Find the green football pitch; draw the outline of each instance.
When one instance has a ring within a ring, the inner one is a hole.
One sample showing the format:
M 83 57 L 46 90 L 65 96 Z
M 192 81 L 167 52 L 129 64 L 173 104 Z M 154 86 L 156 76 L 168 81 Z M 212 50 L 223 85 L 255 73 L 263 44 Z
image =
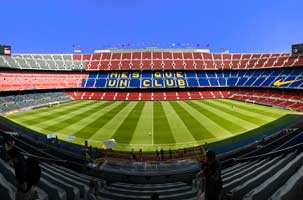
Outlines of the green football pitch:
M 280 127 L 299 119 L 302 116 L 296 112 L 232 100 L 226 99 L 214 99 L 208 100 L 168 101 L 105 101 L 83 100 L 74 101 L 53 106 L 17 113 L 6 115 L 7 118 L 25 127 L 43 134 L 55 133 L 59 139 L 67 141 L 67 137 L 72 135 L 76 137 L 72 142 L 83 145 L 86 139 L 89 145 L 96 147 L 102 147 L 103 141 L 114 138 L 118 144 L 114 149 L 119 150 L 128 150 L 133 149 L 153 150 L 158 148 L 171 149 L 195 146 L 199 144 L 211 143 L 253 134 L 261 134 L 274 128 Z

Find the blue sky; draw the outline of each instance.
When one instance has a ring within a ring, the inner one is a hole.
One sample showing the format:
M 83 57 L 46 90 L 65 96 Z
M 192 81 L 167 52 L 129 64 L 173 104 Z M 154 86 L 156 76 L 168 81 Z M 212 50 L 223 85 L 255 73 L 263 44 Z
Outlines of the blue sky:
M 178 44 L 188 43 L 205 45 L 209 43 L 211 51 L 220 51 L 227 48 L 232 52 L 289 52 L 291 44 L 303 42 L 303 20 L 302 16 L 303 0 L 228 0 L 224 1 L 206 0 L 12 0 L 6 1 L 2 0 L 1 5 L 1 13 L 2 19 L 0 31 L 0 44 L 10 44 L 14 53 L 73 53 L 73 45 L 80 45 L 83 51 L 90 52 L 95 49 L 99 49 L 110 45 L 125 44 L 135 45 L 145 43 L 153 43 L 167 46 L 173 43 Z

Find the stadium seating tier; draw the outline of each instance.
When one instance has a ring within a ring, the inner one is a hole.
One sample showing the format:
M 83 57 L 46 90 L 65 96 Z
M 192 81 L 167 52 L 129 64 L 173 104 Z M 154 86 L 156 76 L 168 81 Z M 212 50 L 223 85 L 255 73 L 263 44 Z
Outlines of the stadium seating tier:
M 115 88 L 195 88 L 222 87 L 240 87 L 267 88 L 269 87 L 276 88 L 303 89 L 303 67 L 296 67 L 294 68 L 257 69 L 235 70 L 222 70 L 218 71 L 214 70 L 174 71 L 170 70 L 162 71 L 152 71 L 148 70 L 140 71 L 110 71 L 88 72 L 55 72 L 36 70 L 37 71 L 4 70 L 0 71 L 0 90 L 4 91 L 13 90 L 44 89 L 67 88 L 106 88 L 110 89 Z

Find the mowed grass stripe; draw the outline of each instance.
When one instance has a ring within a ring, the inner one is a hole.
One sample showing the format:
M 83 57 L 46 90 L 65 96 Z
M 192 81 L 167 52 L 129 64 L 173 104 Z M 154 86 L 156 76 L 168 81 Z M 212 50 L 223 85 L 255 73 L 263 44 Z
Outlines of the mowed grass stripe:
M 116 115 L 125 107 L 128 105 L 128 102 L 122 102 L 122 103 L 112 109 L 103 115 L 102 115 L 96 119 L 73 134 L 75 136 L 81 138 L 90 138 L 93 134 L 94 136 L 95 132 L 101 128 L 108 122 Z
M 154 102 L 153 105 L 153 114 L 154 118 L 153 131 L 153 138 L 154 144 L 171 144 L 175 143 L 175 140 L 172 132 L 165 114 L 162 103 L 160 102 Z
M 176 101 L 169 101 L 170 104 L 174 109 L 178 115 L 182 120 L 187 128 L 195 139 L 197 141 L 206 140 L 204 139 L 214 138 L 215 136 L 207 129 L 197 120 L 185 109 Z
M 208 101 L 206 100 L 204 101 L 199 101 L 196 103 L 202 105 L 207 109 L 213 112 L 213 113 L 217 113 L 224 118 L 228 119 L 231 122 L 240 126 L 245 130 L 253 129 L 257 127 L 257 125 L 253 123 L 251 123 L 236 116 L 231 113 L 226 112 L 212 106 L 213 105 L 208 105 L 205 101 Z M 239 135 L 239 132 L 238 133 Z
M 94 135 L 92 135 L 89 139 L 91 140 L 104 141 L 104 140 L 113 138 L 113 136 L 116 131 L 136 105 L 137 105 L 138 101 L 134 102 L 135 101 L 130 101 L 118 114 L 114 116 L 103 126 L 96 131 Z M 101 120 L 100 123 L 103 123 Z
M 221 138 L 223 136 L 233 136 L 229 131 L 225 129 L 221 126 L 211 119 L 202 114 L 202 112 L 200 112 L 186 103 L 186 101 L 178 101 L 181 106 L 185 109 L 197 120 L 201 123 L 203 124 L 203 126 L 217 138 Z
M 199 112 L 222 127 L 226 130 L 227 130 L 231 133 L 244 131 L 247 130 L 231 121 L 234 119 L 227 119 L 221 116 L 220 113 L 221 112 L 214 112 L 205 108 L 202 104 L 197 104 L 198 101 L 186 101 L 187 104 L 198 111 Z
M 62 114 L 53 119 L 45 120 L 39 123 L 38 126 L 43 127 L 48 127 L 63 121 L 70 117 L 75 116 L 79 114 L 88 110 L 94 109 L 93 108 L 98 106 L 102 102 L 95 101 L 95 103 L 87 106 L 84 106 L 72 112 Z M 65 126 L 68 126 L 68 124 L 65 124 Z
M 193 137 L 191 133 L 185 125 L 181 118 L 178 116 L 174 108 L 172 107 L 168 101 L 164 101 L 162 102 L 163 108 L 165 113 L 171 129 L 173 133 L 176 143 L 181 143 L 186 142 L 186 143 L 195 141 L 195 138 Z
M 204 103 L 218 109 L 242 119 L 248 121 L 257 125 L 264 124 L 270 120 L 262 120 L 268 118 L 264 115 L 262 115 L 262 117 L 263 119 L 256 117 L 255 117 L 252 115 L 247 115 L 242 112 L 241 112 L 237 109 L 231 109 L 230 106 L 227 105 L 223 106 L 214 101 L 209 101 L 207 99 Z
M 274 108 L 268 107 L 268 109 L 267 110 L 267 106 L 263 106 L 250 103 L 234 100 L 230 101 L 232 100 L 225 99 L 221 99 L 216 101 L 222 102 L 229 105 L 235 105 L 240 108 L 245 109 L 249 111 L 254 112 L 261 114 L 264 114 L 271 117 L 276 118 L 280 117 L 281 115 L 281 111 L 283 111 L 282 109 L 276 110 Z
M 65 108 L 65 107 L 61 109 L 56 111 L 57 112 L 52 112 L 52 110 L 49 110 L 49 113 L 47 115 L 43 116 L 35 117 L 34 119 L 30 119 L 25 121 L 22 121 L 23 124 L 33 125 L 34 124 L 38 124 L 45 121 L 50 120 L 52 120 L 61 115 L 63 115 L 75 112 L 76 111 L 84 106 L 88 106 L 95 103 L 95 101 L 92 101 L 88 102 L 82 102 L 81 104 L 77 104 L 77 105 Z
M 225 107 L 225 108 L 233 111 L 236 112 L 243 114 L 247 116 L 253 117 L 260 120 L 262 120 L 264 121 L 260 123 L 266 123 L 266 122 L 275 120 L 277 118 L 269 116 L 263 113 L 259 113 L 250 111 L 246 109 L 238 107 L 236 104 L 230 105 L 217 100 L 215 100 L 210 103 L 212 103 L 216 104 L 216 105 Z
M 48 111 L 50 112 L 45 114 L 47 115 L 39 116 L 35 116 L 35 118 L 26 120 L 24 121 L 20 121 L 24 124 L 33 125 L 37 125 L 43 123 L 47 123 L 45 122 L 49 120 L 51 121 L 56 120 L 59 116 L 64 115 L 70 114 L 77 111 L 85 106 L 88 106 L 93 104 L 97 101 L 91 101 L 89 102 L 83 102 L 80 104 L 75 105 L 70 107 L 65 107 L 59 110 L 54 111 L 54 112 L 51 110 Z
M 32 117 L 34 118 L 34 117 L 47 114 L 51 111 L 50 110 L 54 111 L 58 110 L 59 111 L 63 108 L 71 107 L 78 104 L 85 102 L 86 101 L 72 101 L 70 102 L 62 103 L 54 106 L 50 108 L 46 107 L 32 110 L 25 111 L 20 113 L 16 113 L 9 115 L 8 115 L 10 119 L 19 120 L 20 120 L 23 118 L 28 119 Z
M 114 103 L 104 108 L 103 108 L 101 112 L 99 110 L 95 109 L 94 112 L 87 116 L 82 118 L 77 123 L 69 125 L 58 131 L 60 134 L 66 134 L 70 135 L 81 129 L 89 124 L 94 120 L 105 114 L 111 110 L 115 107 L 116 107 L 122 103 L 120 102 L 115 102 L 114 100 Z
M 72 125 L 70 124 L 75 124 L 82 119 L 96 112 L 99 112 L 110 105 L 114 103 L 114 101 L 109 101 L 111 102 L 96 102 L 97 106 L 92 107 L 87 110 L 76 115 L 69 115 L 69 118 L 66 119 L 62 121 L 60 121 L 52 125 L 45 128 L 45 130 L 55 132 L 60 130 L 67 126 Z
M 118 143 L 129 144 L 133 137 L 134 132 L 137 126 L 137 124 L 141 116 L 143 108 L 145 104 L 145 102 L 138 102 L 136 105 L 128 115 L 126 118 L 116 131 L 113 136 L 113 138 L 117 140 Z
M 151 145 L 152 143 L 152 133 L 151 135 L 153 128 L 153 102 L 151 101 L 146 101 L 144 106 L 140 117 L 138 120 L 136 128 L 132 139 L 130 143 L 133 144 L 142 144 L 142 147 L 144 147 L 144 145 Z

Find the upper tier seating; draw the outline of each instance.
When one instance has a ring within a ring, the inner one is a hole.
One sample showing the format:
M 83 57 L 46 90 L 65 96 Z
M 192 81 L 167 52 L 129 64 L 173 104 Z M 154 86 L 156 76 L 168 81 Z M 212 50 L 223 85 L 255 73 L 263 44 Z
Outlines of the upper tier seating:
M 85 62 L 83 61 L 78 60 L 74 60 L 72 54 L 29 54 L 25 55 L 21 55 L 5 56 L 0 56 L 0 67 L 13 68 L 23 69 L 46 70 L 57 70 L 64 71 L 69 70 L 67 71 L 74 70 L 83 70 L 85 66 Z
M 157 51 L 155 52 L 137 52 L 113 53 L 92 54 L 74 55 L 74 59 L 86 62 L 85 70 L 129 70 L 164 69 L 176 69 L 180 70 L 185 69 L 189 70 L 194 69 L 200 70 L 209 69 L 237 69 L 258 68 L 281 67 L 290 66 L 288 67 L 297 66 L 303 66 L 303 56 L 292 56 L 288 53 L 258 54 L 232 54 L 224 53 L 220 54 L 192 52 L 173 52 Z
M 303 66 L 303 56 L 293 56 L 288 53 L 257 54 L 247 53 L 243 54 L 215 53 L 183 52 L 169 52 L 160 50 L 153 52 L 114 52 L 94 54 L 24 54 L 9 56 L 0 56 L 0 67 L 24 69 L 55 70 L 110 70 L 140 70 L 163 69 L 189 70 L 222 69 L 238 69 L 261 68 L 284 67 Z

